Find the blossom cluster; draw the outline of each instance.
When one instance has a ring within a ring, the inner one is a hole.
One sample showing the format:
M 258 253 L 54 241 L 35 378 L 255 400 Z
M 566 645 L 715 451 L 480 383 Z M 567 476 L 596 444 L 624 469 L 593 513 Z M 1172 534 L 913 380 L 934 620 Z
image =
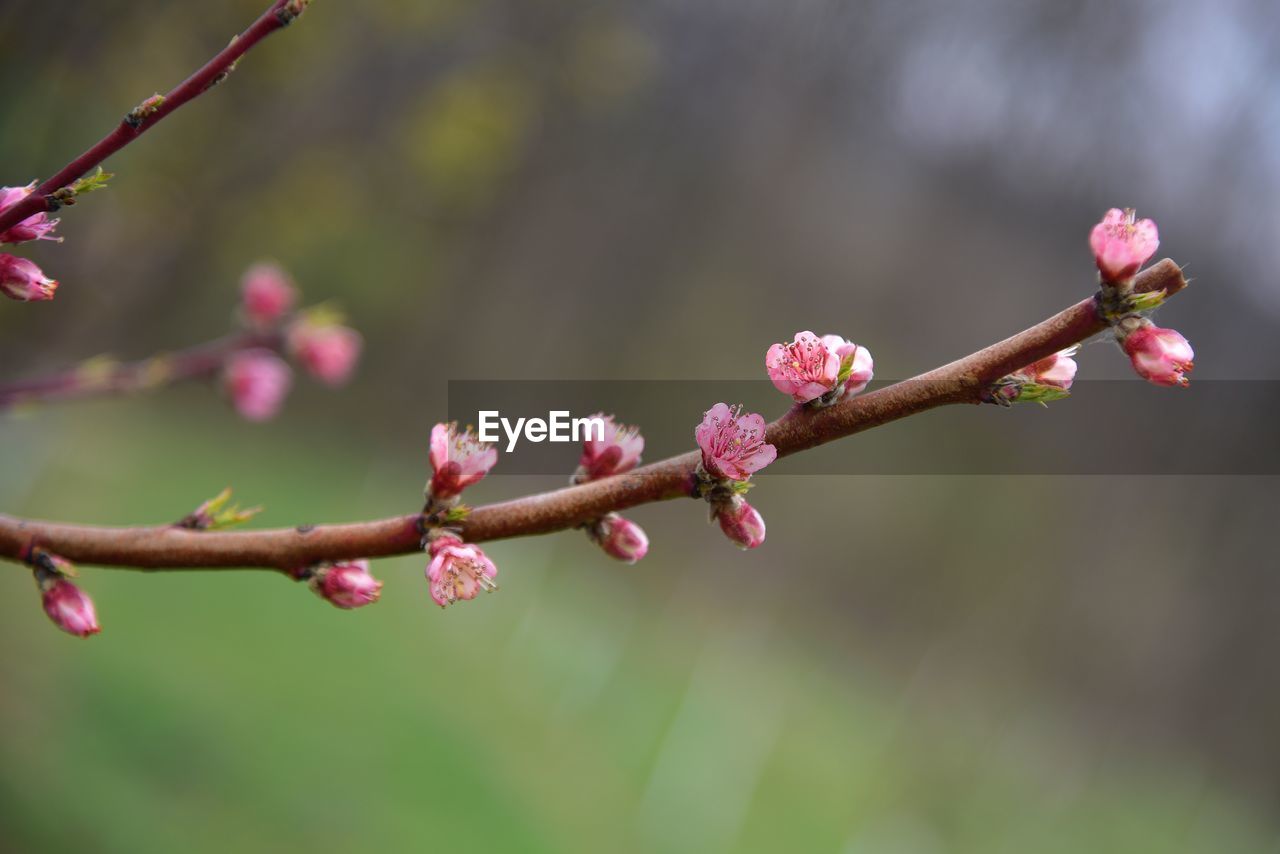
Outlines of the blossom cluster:
M 43 301 L 53 299 L 59 283 L 45 275 L 39 266 L 29 259 L 5 253 L 0 253 L 0 291 L 9 298 L 21 301 Z M 39 212 L 21 221 L 0 233 L 0 244 L 18 244 L 41 240 L 62 241 L 53 235 L 60 221 L 44 212 Z M 23 201 L 35 190 L 36 184 L 32 183 L 21 187 L 0 187 L 0 214 Z
M 701 453 L 697 491 L 710 503 L 710 516 L 730 540 L 743 549 L 755 549 L 764 543 L 765 525 L 762 516 L 742 497 L 748 488 L 751 475 L 774 461 L 777 455 L 777 448 L 766 441 L 764 417 L 754 413 L 744 413 L 741 406 L 731 407 L 721 401 L 707 411 L 695 431 L 695 437 Z
M 358 332 L 344 325 L 332 311 L 322 308 L 309 311 L 294 311 L 299 292 L 289 275 L 276 264 L 260 263 L 251 267 L 242 277 L 240 315 L 247 332 L 257 344 L 234 352 L 224 362 L 221 385 L 237 411 L 248 421 L 267 421 L 278 414 L 292 386 L 293 370 L 277 351 L 282 351 L 319 381 L 330 386 L 340 386 L 350 379 L 361 354 L 364 341 Z
M 458 502 L 463 491 L 483 479 L 497 461 L 497 451 L 489 443 L 481 442 L 470 427 L 460 431 L 455 423 L 436 424 L 430 435 L 429 454 L 432 476 L 425 490 L 424 523 L 435 526 L 427 529 L 425 545 L 430 558 L 426 570 L 431 599 L 442 608 L 459 601 L 474 599 L 479 593 L 496 590 L 497 567 L 478 545 L 466 543 L 448 524 L 465 519 L 467 508 Z
M 820 337 L 809 331 L 796 333 L 791 343 L 778 343 L 771 346 L 766 354 L 766 367 L 770 380 L 779 391 L 790 396 L 796 404 L 830 405 L 845 396 L 857 394 L 866 388 L 874 373 L 874 363 L 869 351 L 838 335 L 825 335 Z
M 1185 386 L 1189 384 L 1186 374 L 1193 368 L 1194 352 L 1187 339 L 1175 330 L 1157 327 L 1140 312 L 1145 308 L 1158 306 L 1163 295 L 1139 295 L 1134 292 L 1134 278 L 1140 269 L 1154 254 L 1159 245 L 1158 228 L 1151 219 L 1137 220 L 1134 210 L 1109 209 L 1090 233 L 1090 244 L 1103 288 L 1102 299 L 1104 314 L 1112 326 L 1117 339 L 1138 375 L 1149 382 L 1163 386 Z

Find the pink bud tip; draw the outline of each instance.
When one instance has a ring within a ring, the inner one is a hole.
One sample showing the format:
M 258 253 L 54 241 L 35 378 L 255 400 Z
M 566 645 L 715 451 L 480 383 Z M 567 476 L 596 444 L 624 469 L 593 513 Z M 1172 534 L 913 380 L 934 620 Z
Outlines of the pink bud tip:
M 1030 381 L 1068 391 L 1073 383 L 1078 367 L 1073 357 L 1079 348 L 1074 346 L 1036 362 L 1019 372 Z
M 42 601 L 44 609 L 49 618 L 63 631 L 79 637 L 87 637 L 100 631 L 94 606 L 90 598 L 74 584 L 64 578 L 54 577 L 42 583 Z
M 1155 252 L 1159 245 L 1157 225 L 1150 219 L 1136 220 L 1136 213 L 1131 209 L 1123 210 L 1114 208 L 1107 211 L 1102 220 L 1091 230 L 1090 245 L 1103 280 L 1109 283 L 1125 282 L 1132 278 L 1140 268 Z
M 383 584 L 370 574 L 368 561 L 362 559 L 339 564 L 318 570 L 312 578 L 313 589 L 322 597 L 338 608 L 345 609 L 355 609 L 378 601 Z
M 456 498 L 466 488 L 482 479 L 497 462 L 497 451 L 487 443 L 480 442 L 470 429 L 459 432 L 456 423 L 434 425 L 431 433 L 429 459 L 434 473 L 427 489 L 433 499 L 442 501 Z
M 791 396 L 796 403 L 804 404 L 821 397 L 835 388 L 840 368 L 840 357 L 812 332 L 804 331 L 796 334 L 791 344 L 772 344 L 766 355 L 766 368 L 770 379 L 778 390 Z
M 341 386 L 351 377 L 363 347 L 363 337 L 353 329 L 338 325 L 315 325 L 304 321 L 290 329 L 289 342 L 291 352 L 314 377 L 331 386 Z
M 0 234 L 0 243 L 13 244 L 37 240 L 61 241 L 61 238 L 51 236 L 60 221 L 55 218 L 51 218 L 44 212 L 40 212 L 21 221 Z M 25 187 L 0 187 L 0 213 L 26 199 L 37 185 L 33 182 Z
M 648 537 L 639 525 L 617 514 L 610 513 L 593 524 L 590 529 L 591 536 L 609 556 L 626 563 L 633 564 L 640 560 L 647 554 L 649 543 Z
M 1186 338 L 1174 330 L 1147 325 L 1137 329 L 1126 336 L 1122 345 L 1135 370 L 1141 377 L 1154 384 L 1164 386 L 1186 386 L 1190 384 L 1185 374 L 1193 369 L 1194 351 Z
M 765 421 L 759 414 L 743 414 L 741 406 L 731 408 L 723 403 L 718 403 L 705 413 L 703 421 L 695 430 L 695 437 L 701 451 L 703 468 L 714 477 L 737 481 L 744 480 L 776 459 L 776 448 L 764 441 Z
M 838 356 L 843 367 L 845 360 L 850 361 L 850 372 L 845 382 L 843 393 L 850 396 L 862 392 L 874 376 L 874 362 L 868 349 L 850 342 L 838 335 L 823 335 L 822 340 L 824 345 Z
M 224 368 L 223 385 L 237 411 L 248 420 L 257 422 L 269 420 L 278 413 L 292 384 L 292 372 L 288 365 L 272 352 L 260 349 L 239 352 L 229 358 Z
M 480 591 L 491 592 L 498 588 L 493 579 L 497 573 L 497 568 L 478 546 L 465 543 L 454 537 L 446 536 L 433 540 L 429 547 L 431 559 L 426 571 L 431 598 L 443 608 L 458 601 L 474 599 Z
M 0 253 L 0 292 L 13 299 L 21 301 L 37 301 L 52 300 L 58 285 L 58 281 L 47 278 L 36 264 L 28 259 L 6 254 Z
M 730 501 L 719 504 L 715 507 L 715 515 L 722 530 L 729 539 L 744 550 L 757 548 L 764 543 L 766 531 L 765 523 L 759 512 L 740 496 L 734 496 Z
M 637 427 L 616 424 L 614 417 L 598 413 L 591 418 L 601 418 L 604 422 L 603 437 L 597 438 L 591 433 L 584 443 L 578 480 L 584 482 L 627 472 L 634 468 L 640 461 L 645 442 Z
M 241 279 L 242 301 L 242 310 L 249 323 L 260 328 L 271 326 L 292 309 L 296 300 L 297 292 L 289 275 L 284 269 L 273 263 L 262 262 L 251 266 Z

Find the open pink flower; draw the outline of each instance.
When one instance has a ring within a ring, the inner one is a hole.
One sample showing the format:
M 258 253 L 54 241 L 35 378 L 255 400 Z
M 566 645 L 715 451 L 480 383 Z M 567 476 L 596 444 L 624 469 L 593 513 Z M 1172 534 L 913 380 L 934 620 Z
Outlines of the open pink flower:
M 714 477 L 736 481 L 744 480 L 776 459 L 776 448 L 764 441 L 765 421 L 759 414 L 742 414 L 741 406 L 731 408 L 724 403 L 718 403 L 704 414 L 704 419 L 695 431 L 695 437 L 702 452 L 702 464 L 706 471 Z
M 60 576 L 50 574 L 41 584 L 42 600 L 43 608 L 50 619 L 63 631 L 79 637 L 87 637 L 100 631 L 94 606 L 90 598 L 74 584 Z
M 261 328 L 270 326 L 279 320 L 293 308 L 298 294 L 292 280 L 284 269 L 273 263 L 261 262 L 252 266 L 246 271 L 241 281 L 243 316 L 253 325 Z
M 1190 381 L 1183 375 L 1193 369 L 1194 351 L 1186 338 L 1175 330 L 1146 325 L 1128 334 L 1122 345 L 1136 372 L 1142 377 L 1153 384 L 1165 386 L 1188 386 Z
M 1079 348 L 1074 346 L 1051 355 L 1028 366 L 1019 373 L 1030 381 L 1064 390 L 1071 389 L 1078 366 L 1073 357 Z
M 431 560 L 426 571 L 431 597 L 442 608 L 460 600 L 473 600 L 480 591 L 490 592 L 498 587 L 493 580 L 497 573 L 497 568 L 478 546 L 465 543 L 456 538 L 447 536 L 433 540 L 429 547 Z
M 490 444 L 481 442 L 469 429 L 459 432 L 455 423 L 444 424 L 436 424 L 431 433 L 429 458 L 433 473 L 428 489 L 432 500 L 448 500 L 456 497 L 466 488 L 482 479 L 497 461 L 497 452 Z
M 804 331 L 796 334 L 793 342 L 789 344 L 778 343 L 771 346 L 766 355 L 766 368 L 770 379 L 778 390 L 791 396 L 796 403 L 804 404 L 821 397 L 835 387 L 840 368 L 840 357 L 830 349 L 812 332 Z
M 263 348 L 238 352 L 229 358 L 224 369 L 223 384 L 237 411 L 247 420 L 259 422 L 271 419 L 278 413 L 292 384 L 292 371 L 286 363 L 273 353 Z
M 320 569 L 312 576 L 311 585 L 318 594 L 336 607 L 344 609 L 353 609 L 376 602 L 380 596 L 382 583 L 370 574 L 368 560 L 361 559 L 338 564 Z
M 626 563 L 633 564 L 643 558 L 647 553 L 649 542 L 647 535 L 639 525 L 615 513 L 611 513 L 596 521 L 589 529 L 591 537 L 609 556 Z
M 639 463 L 645 442 L 637 427 L 617 424 L 613 417 L 598 413 L 592 418 L 603 418 L 605 425 L 602 439 L 591 438 L 585 441 L 580 461 L 578 480 L 584 482 L 623 473 L 631 470 Z
M 722 530 L 729 539 L 744 550 L 757 548 L 764 543 L 766 531 L 765 523 L 759 512 L 740 496 L 735 495 L 730 501 L 715 504 L 714 514 Z
M 359 358 L 363 344 L 362 336 L 356 331 L 345 326 L 314 324 L 303 321 L 293 326 L 289 333 L 289 347 L 295 358 L 316 378 L 332 386 L 342 385 L 349 379 Z
M 15 244 L 35 240 L 61 241 L 60 237 L 51 236 L 59 223 L 58 219 L 49 217 L 46 212 L 39 212 L 19 222 L 0 234 L 0 243 Z M 0 187 L 0 214 L 25 199 L 34 191 L 37 183 L 33 182 L 25 187 Z
M 35 263 L 26 258 L 0 253 L 0 292 L 13 299 L 21 301 L 41 301 L 53 299 L 59 282 L 49 279 Z
M 845 382 L 843 393 L 850 396 L 863 391 L 874 376 L 874 362 L 868 349 L 855 344 L 838 335 L 823 335 L 822 340 L 823 344 L 838 357 L 842 366 L 846 358 L 852 357 L 850 373 Z
M 1136 213 L 1131 209 L 1122 210 L 1113 208 L 1107 211 L 1103 218 L 1092 230 L 1090 236 L 1090 245 L 1103 280 L 1109 283 L 1125 282 L 1133 277 L 1144 263 L 1154 254 L 1159 245 L 1157 225 L 1150 219 L 1136 220 Z

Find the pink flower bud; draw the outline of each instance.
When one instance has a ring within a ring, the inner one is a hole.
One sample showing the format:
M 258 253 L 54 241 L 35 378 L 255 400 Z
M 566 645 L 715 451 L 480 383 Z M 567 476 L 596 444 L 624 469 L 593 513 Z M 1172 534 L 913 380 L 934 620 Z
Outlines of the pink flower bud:
M 51 236 L 60 221 L 56 218 L 50 219 L 46 212 L 40 212 L 21 221 L 0 234 L 0 243 L 13 244 L 36 240 L 48 240 L 60 242 L 62 238 Z M 34 190 L 37 183 L 33 182 L 25 187 L 0 187 L 0 214 L 27 198 Z
M 445 536 L 431 541 L 429 548 L 431 560 L 426 571 L 431 597 L 442 608 L 460 600 L 473 600 L 480 591 L 491 592 L 498 588 L 493 579 L 497 573 L 496 567 L 480 548 L 451 536 Z
M 864 390 L 874 375 L 874 362 L 868 349 L 859 346 L 837 335 L 826 335 L 821 338 L 825 346 L 837 355 L 843 365 L 845 359 L 851 357 L 850 372 L 844 384 L 844 394 L 851 396 Z
M 695 431 L 695 437 L 702 453 L 702 466 L 713 477 L 737 481 L 744 480 L 776 459 L 776 448 L 764 441 L 765 421 L 759 414 L 742 414 L 742 406 L 731 408 L 723 403 L 718 403 L 704 414 L 704 419 Z
M 35 263 L 27 259 L 7 254 L 0 253 L 0 292 L 13 299 L 21 301 L 40 301 L 53 299 L 58 285 L 58 281 L 47 278 Z
M 722 530 L 729 539 L 744 550 L 758 548 L 765 541 L 766 527 L 762 516 L 742 496 L 734 496 L 729 501 L 718 503 L 713 506 L 713 512 Z
M 591 537 L 609 556 L 629 564 L 634 564 L 646 555 L 649 544 L 648 537 L 639 525 L 615 513 L 611 513 L 592 524 L 588 530 Z
M 288 365 L 272 352 L 262 349 L 240 351 L 228 359 L 224 369 L 223 385 L 240 415 L 250 421 L 265 421 L 274 417 L 279 411 L 292 383 L 292 372 Z
M 40 583 L 43 607 L 49 618 L 63 631 L 79 637 L 87 637 L 100 631 L 94 606 L 90 598 L 74 584 L 59 575 L 50 573 L 44 576 Z
M 1122 345 L 1135 370 L 1141 377 L 1154 384 L 1164 386 L 1188 386 L 1190 381 L 1183 375 L 1193 369 L 1194 352 L 1187 339 L 1175 330 L 1144 325 L 1130 333 L 1124 339 Z
M 363 339 L 357 331 L 341 325 L 322 325 L 312 324 L 304 321 L 293 326 L 289 333 L 290 351 L 314 377 L 331 386 L 343 385 L 350 377 L 362 351 Z
M 369 573 L 369 561 L 361 559 L 322 568 L 316 571 L 311 577 L 310 583 L 314 591 L 336 607 L 344 609 L 355 609 L 378 601 L 383 584 Z
M 497 452 L 491 445 L 479 441 L 469 428 L 462 432 L 458 432 L 456 423 L 434 425 L 431 433 L 429 459 L 434 473 L 427 488 L 432 499 L 446 501 L 457 497 L 466 488 L 482 479 L 497 462 Z
M 1100 223 L 1094 226 L 1090 235 L 1090 245 L 1103 281 L 1109 283 L 1128 282 L 1155 252 L 1159 244 L 1157 226 L 1151 219 L 1136 220 L 1136 213 L 1131 209 L 1113 209 L 1107 211 Z
M 803 404 L 821 397 L 835 387 L 840 369 L 840 357 L 826 346 L 823 341 L 808 330 L 796 334 L 793 342 L 789 344 L 773 344 L 766 353 L 766 368 L 770 379 L 778 390 L 791 396 L 796 403 Z
M 1078 367 L 1073 358 L 1079 347 L 1074 346 L 1051 355 L 1032 364 L 1019 373 L 1026 377 L 1030 381 L 1064 390 L 1071 388 Z
M 269 327 L 291 311 L 296 301 L 297 292 L 289 275 L 279 265 L 264 262 L 253 265 L 245 273 L 241 281 L 243 314 L 250 324 L 260 328 Z
M 644 439 L 637 428 L 616 423 L 613 416 L 605 416 L 598 412 L 593 418 L 601 418 L 606 422 L 602 439 L 589 438 L 585 441 L 580 461 L 580 467 L 577 478 L 579 483 L 628 472 L 638 464 L 644 447 Z

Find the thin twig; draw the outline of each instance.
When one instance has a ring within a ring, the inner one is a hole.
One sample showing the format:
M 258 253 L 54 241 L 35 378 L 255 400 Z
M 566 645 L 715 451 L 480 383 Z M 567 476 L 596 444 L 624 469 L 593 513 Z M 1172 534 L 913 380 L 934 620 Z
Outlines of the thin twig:
M 44 376 L 0 385 L 0 414 L 15 407 L 142 392 L 183 381 L 210 379 L 218 374 L 232 355 L 243 350 L 266 349 L 283 355 L 285 346 L 284 335 L 278 331 L 266 332 L 241 332 L 199 345 L 130 362 L 116 362 L 99 358 L 90 360 L 74 368 Z
M 226 77 L 240 58 L 270 34 L 284 27 L 296 17 L 303 4 L 296 0 L 275 0 L 260 17 L 207 63 L 161 99 L 148 99 L 124 117 L 116 128 L 37 187 L 33 193 L 0 214 L 0 233 L 33 215 L 52 209 L 59 204 L 55 194 L 103 163 L 106 159 L 132 142 L 175 110 L 202 94 Z

